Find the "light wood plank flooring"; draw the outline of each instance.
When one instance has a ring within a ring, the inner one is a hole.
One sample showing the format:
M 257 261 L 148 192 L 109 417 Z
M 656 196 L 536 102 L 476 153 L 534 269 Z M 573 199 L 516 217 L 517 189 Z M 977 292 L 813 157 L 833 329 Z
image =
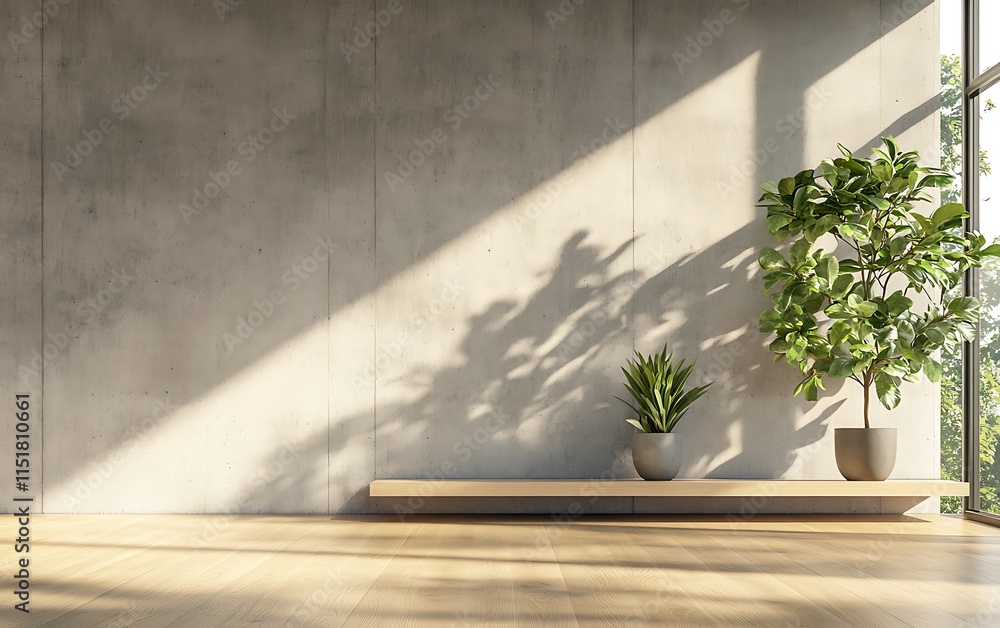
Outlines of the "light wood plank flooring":
M 583 517 L 564 522 L 550 517 L 423 516 L 402 521 L 391 517 L 131 515 L 37 515 L 32 518 L 30 615 L 16 612 L 11 577 L 16 569 L 12 542 L 0 555 L 3 578 L 0 626 L 182 628 L 245 626 L 776 626 L 780 627 L 833 626 L 1000 626 L 1000 529 L 947 516 L 759 516 L 746 521 L 728 521 L 726 517 Z M 6 539 L 17 536 L 14 517 L 4 516 Z

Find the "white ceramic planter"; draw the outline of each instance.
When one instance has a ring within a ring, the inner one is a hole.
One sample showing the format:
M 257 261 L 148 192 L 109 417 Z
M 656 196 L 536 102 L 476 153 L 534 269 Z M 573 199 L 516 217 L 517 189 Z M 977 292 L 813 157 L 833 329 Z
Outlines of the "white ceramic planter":
M 678 474 L 682 460 L 683 453 L 682 442 L 678 435 L 670 433 L 648 433 L 640 432 L 634 434 L 632 438 L 632 454 L 635 467 L 640 476 L 647 480 L 671 480 Z
M 847 480 L 862 481 L 882 481 L 889 477 L 895 465 L 897 442 L 897 428 L 836 428 L 835 433 L 835 451 L 837 464 L 841 473 Z

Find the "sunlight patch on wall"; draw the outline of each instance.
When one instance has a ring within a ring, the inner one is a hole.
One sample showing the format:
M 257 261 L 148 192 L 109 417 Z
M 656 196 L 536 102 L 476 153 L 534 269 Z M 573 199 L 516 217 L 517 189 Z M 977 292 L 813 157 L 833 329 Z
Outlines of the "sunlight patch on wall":
M 327 437 L 325 324 L 309 328 L 267 356 L 209 390 L 204 396 L 181 407 L 135 438 L 128 439 L 104 458 L 79 468 L 68 481 L 46 487 L 46 499 L 53 512 L 255 512 L 274 508 L 283 498 L 300 505 L 299 511 L 326 512 Z M 314 400 L 325 401 L 319 408 Z

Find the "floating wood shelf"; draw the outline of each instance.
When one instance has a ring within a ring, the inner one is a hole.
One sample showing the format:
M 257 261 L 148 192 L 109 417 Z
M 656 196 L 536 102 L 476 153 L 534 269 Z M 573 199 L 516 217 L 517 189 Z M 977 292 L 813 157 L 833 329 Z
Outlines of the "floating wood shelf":
M 370 482 L 370 496 L 377 497 L 659 497 L 751 497 L 757 496 L 780 497 L 904 497 L 969 496 L 969 483 L 941 480 L 889 480 L 881 482 L 830 480 L 705 479 L 677 479 L 670 481 L 647 481 L 639 479 L 600 480 L 596 479 L 455 479 L 439 480 L 385 479 Z

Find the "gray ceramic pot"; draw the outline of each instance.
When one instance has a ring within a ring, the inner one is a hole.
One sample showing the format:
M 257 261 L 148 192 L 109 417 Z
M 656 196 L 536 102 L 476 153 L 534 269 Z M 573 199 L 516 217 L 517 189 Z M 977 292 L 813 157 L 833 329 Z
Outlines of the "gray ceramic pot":
M 646 480 L 671 480 L 676 476 L 680 468 L 683 452 L 682 443 L 678 435 L 670 433 L 646 433 L 640 432 L 634 434 L 632 438 L 632 454 L 635 467 L 640 476 Z
M 895 464 L 897 443 L 897 430 L 893 428 L 836 428 L 835 433 L 835 451 L 837 464 L 841 473 L 847 480 L 864 481 L 882 481 L 889 477 Z

